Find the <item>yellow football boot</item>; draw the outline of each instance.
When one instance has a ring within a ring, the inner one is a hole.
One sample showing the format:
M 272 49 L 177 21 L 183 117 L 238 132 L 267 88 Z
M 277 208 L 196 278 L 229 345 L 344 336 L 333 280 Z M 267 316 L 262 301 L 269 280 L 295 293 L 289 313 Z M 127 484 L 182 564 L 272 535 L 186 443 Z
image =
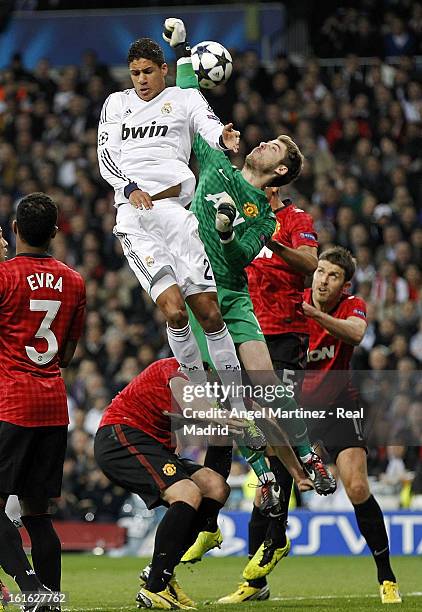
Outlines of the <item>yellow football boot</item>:
M 183 590 L 176 578 L 175 574 L 174 574 L 169 582 L 168 587 L 170 591 L 176 597 L 177 601 L 183 605 L 187 606 L 191 608 L 195 608 L 195 603 Z
M 274 568 L 280 560 L 288 555 L 291 546 L 289 538 L 286 535 L 286 543 L 284 547 L 280 548 L 275 548 L 271 546 L 272 540 L 266 540 L 259 548 L 253 557 L 250 559 L 243 572 L 243 578 L 246 580 L 255 580 L 267 576 Z
M 141 588 L 136 597 L 138 608 L 173 610 L 187 610 L 194 609 L 190 606 L 184 605 L 177 600 L 168 588 L 156 593 L 150 591 L 143 587 Z
M 397 604 L 402 603 L 402 599 L 399 591 L 398 584 L 395 582 L 385 580 L 380 586 L 380 592 L 381 602 L 384 604 Z
M 192 608 L 196 605 L 194 601 L 185 593 L 176 578 L 175 572 L 173 574 L 167 587 L 171 594 L 176 598 L 178 602 L 184 605 Z M 142 571 L 139 577 L 141 585 L 141 587 L 145 587 L 146 583 L 148 579 L 151 568 L 149 563 Z
M 248 601 L 259 600 L 266 600 L 269 598 L 270 594 L 269 586 L 267 585 L 261 588 L 257 588 L 250 586 L 248 582 L 245 582 L 240 584 L 236 591 L 226 596 L 222 597 L 218 599 L 217 603 L 222 604 L 236 604 Z
M 220 548 L 223 541 L 223 538 L 219 527 L 216 532 L 201 531 L 198 535 L 196 540 L 192 546 L 186 551 L 181 560 L 181 563 L 195 563 L 201 561 L 204 554 L 210 550 L 217 547 Z

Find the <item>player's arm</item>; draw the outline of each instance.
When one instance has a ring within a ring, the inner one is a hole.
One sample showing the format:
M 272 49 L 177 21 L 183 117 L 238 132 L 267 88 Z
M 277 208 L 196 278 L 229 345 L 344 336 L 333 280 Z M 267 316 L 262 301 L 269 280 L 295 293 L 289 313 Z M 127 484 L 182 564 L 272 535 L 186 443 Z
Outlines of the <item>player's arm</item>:
M 287 442 L 285 446 L 271 447 L 270 451 L 281 461 L 293 478 L 300 491 L 302 492 L 313 489 L 312 482 L 308 479 L 292 448 Z
M 354 316 L 350 316 L 346 319 L 339 319 L 319 310 L 310 304 L 303 302 L 302 306 L 305 315 L 318 323 L 327 331 L 332 335 L 337 338 L 348 344 L 355 346 L 359 345 L 363 338 L 367 327 L 366 321 L 361 318 Z
M 240 133 L 234 129 L 232 124 L 223 125 L 199 90 L 197 79 L 192 66 L 190 45 L 186 40 L 186 30 L 182 20 L 175 18 L 167 18 L 164 24 L 163 38 L 175 50 L 177 61 L 177 69 L 176 84 L 183 89 L 190 89 L 188 104 L 190 121 L 195 134 L 199 134 L 214 150 L 231 150 L 238 153 Z
M 137 208 L 152 208 L 153 205 L 149 194 L 143 191 L 138 184 L 125 174 L 120 167 L 121 146 L 122 142 L 121 105 L 121 99 L 119 94 L 111 94 L 104 103 L 101 113 L 98 131 L 98 142 L 97 151 L 100 173 L 103 178 L 116 190 L 123 189 L 125 197 Z
M 245 268 L 258 254 L 262 248 L 271 237 L 273 235 L 276 223 L 274 214 L 270 209 L 267 215 L 257 217 L 254 223 L 242 234 L 241 239 L 237 237 L 234 227 L 237 211 L 235 204 L 231 197 L 227 194 L 226 198 L 220 202 L 216 215 L 216 229 L 219 234 L 222 253 L 225 260 L 234 268 Z
M 199 90 L 188 89 L 187 92 L 187 107 L 188 119 L 194 134 L 199 134 L 213 149 L 220 150 L 230 150 L 237 153 L 239 149 L 240 132 L 235 130 L 232 123 L 223 125 Z
M 258 423 L 265 433 L 268 439 L 279 440 L 277 446 L 271 446 L 267 445 L 267 455 L 276 455 L 286 468 L 291 475 L 301 491 L 311 490 L 313 486 L 311 481 L 309 481 L 290 444 L 289 439 L 285 431 L 275 419 L 267 419 L 259 419 Z M 259 408 L 254 401 L 254 409 Z
M 60 358 L 59 363 L 60 368 L 67 368 L 70 363 L 74 355 L 78 342 L 78 340 L 68 340 Z
M 266 246 L 275 254 L 280 257 L 297 272 L 308 274 L 313 274 L 318 265 L 317 248 L 306 245 L 302 245 L 295 249 L 282 244 L 276 240 L 270 239 Z
M 86 307 L 86 291 L 83 279 L 80 276 L 79 287 L 79 299 L 73 315 L 72 321 L 65 341 L 62 349 L 59 355 L 59 368 L 65 368 L 70 364 L 76 349 L 79 339 L 82 335 L 85 321 Z
M 311 216 L 305 212 L 295 207 L 295 212 L 289 218 L 288 233 L 292 247 L 289 247 L 282 243 L 282 227 L 275 233 L 267 244 L 267 247 L 275 254 L 281 258 L 298 273 L 311 274 L 316 270 L 318 264 L 317 253 L 318 245 L 317 238 L 317 234 L 313 225 L 313 220 Z M 280 202 L 277 188 L 270 188 L 273 192 L 271 198 L 271 204 L 279 205 Z M 281 227 L 284 221 L 283 218 L 283 208 L 274 211 Z
M 183 89 L 199 89 L 198 81 L 192 65 L 190 44 L 186 39 L 186 32 L 184 24 L 182 20 L 175 18 L 167 18 L 164 24 L 163 39 L 168 42 L 175 52 L 177 69 L 176 76 L 176 85 Z M 193 142 L 193 150 L 201 169 L 210 161 L 212 155 L 215 157 L 221 155 L 225 162 L 225 156 L 223 152 L 215 151 L 200 135 L 196 135 Z M 216 120 L 219 121 L 218 117 L 214 116 Z

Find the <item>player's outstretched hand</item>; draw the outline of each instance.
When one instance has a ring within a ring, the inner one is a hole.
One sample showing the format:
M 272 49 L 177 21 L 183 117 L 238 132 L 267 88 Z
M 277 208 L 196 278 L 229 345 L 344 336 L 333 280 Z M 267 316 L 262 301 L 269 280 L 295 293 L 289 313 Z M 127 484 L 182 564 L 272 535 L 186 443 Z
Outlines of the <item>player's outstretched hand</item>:
M 224 201 L 220 201 L 217 210 L 215 222 L 215 226 L 217 231 L 221 234 L 231 233 L 233 229 L 233 224 L 236 217 L 237 210 L 234 202 L 232 198 L 227 194 L 224 197 Z
M 318 309 L 311 305 L 306 302 L 302 302 L 302 305 L 303 311 L 305 315 L 306 316 L 310 318 L 315 318 L 319 313 Z
M 139 189 L 135 189 L 137 190 L 132 191 L 129 196 L 129 200 L 132 206 L 138 209 L 146 208 L 147 210 L 153 208 L 153 203 L 149 194 Z
M 162 35 L 163 39 L 168 43 L 169 43 L 171 47 L 175 47 L 180 44 L 185 43 L 186 39 L 186 29 L 184 24 L 182 20 L 177 18 L 167 18 L 164 23 L 164 29 Z
M 240 132 L 233 128 L 233 123 L 226 124 L 223 129 L 222 138 L 224 144 L 227 149 L 231 150 L 236 153 L 239 151 Z

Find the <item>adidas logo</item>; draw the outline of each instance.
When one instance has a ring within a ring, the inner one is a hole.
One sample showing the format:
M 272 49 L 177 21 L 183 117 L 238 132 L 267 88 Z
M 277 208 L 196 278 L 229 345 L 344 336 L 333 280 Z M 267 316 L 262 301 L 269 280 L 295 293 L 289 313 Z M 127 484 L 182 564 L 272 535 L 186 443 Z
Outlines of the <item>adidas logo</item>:
M 132 113 L 131 109 L 127 109 L 124 114 L 124 117 L 126 117 Z

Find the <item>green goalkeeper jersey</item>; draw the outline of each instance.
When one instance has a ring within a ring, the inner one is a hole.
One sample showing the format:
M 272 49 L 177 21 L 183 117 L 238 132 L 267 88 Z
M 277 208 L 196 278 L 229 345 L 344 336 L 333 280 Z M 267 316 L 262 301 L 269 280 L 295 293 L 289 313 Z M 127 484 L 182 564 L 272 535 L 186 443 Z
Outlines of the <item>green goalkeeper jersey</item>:
M 217 285 L 232 290 L 241 290 L 247 288 L 247 277 L 244 269 L 256 256 L 275 231 L 276 220 L 264 192 L 247 182 L 237 168 L 233 167 L 225 153 L 212 148 L 198 135 L 194 138 L 193 149 L 200 167 L 198 183 L 190 209 L 198 219 L 200 236 L 210 261 Z M 216 211 L 221 200 L 226 194 L 230 195 L 237 207 L 237 214 L 234 223 L 234 238 L 230 242 L 222 243 L 215 228 Z M 177 70 L 177 85 L 183 88 L 198 87 L 195 75 L 190 64 L 182 64 Z M 210 119 L 214 116 L 210 107 Z

